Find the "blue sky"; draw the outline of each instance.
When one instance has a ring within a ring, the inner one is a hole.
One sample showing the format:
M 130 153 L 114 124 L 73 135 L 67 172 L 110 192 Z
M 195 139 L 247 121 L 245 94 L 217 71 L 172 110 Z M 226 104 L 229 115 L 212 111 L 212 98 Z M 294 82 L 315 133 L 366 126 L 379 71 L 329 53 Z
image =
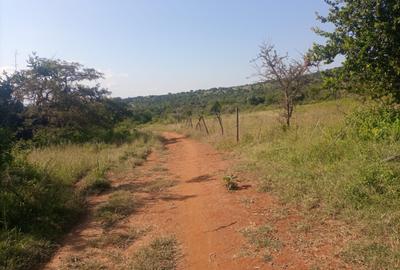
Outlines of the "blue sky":
M 17 50 L 17 63 L 19 68 L 23 68 L 28 55 L 35 50 L 39 56 L 80 62 L 86 66 L 95 68 L 105 73 L 106 78 L 102 83 L 116 96 L 123 97 L 166 93 L 222 86 L 229 86 L 255 82 L 257 78 L 250 76 L 255 72 L 249 61 L 257 55 L 259 44 L 266 40 L 275 43 L 280 52 L 287 52 L 293 56 L 297 56 L 311 46 L 314 41 L 321 42 L 320 38 L 311 31 L 311 27 L 318 25 L 314 12 L 327 13 L 327 7 L 323 0 L 263 0 L 114 0 L 0 0 L 0 69 L 11 70 L 14 66 L 14 55 Z

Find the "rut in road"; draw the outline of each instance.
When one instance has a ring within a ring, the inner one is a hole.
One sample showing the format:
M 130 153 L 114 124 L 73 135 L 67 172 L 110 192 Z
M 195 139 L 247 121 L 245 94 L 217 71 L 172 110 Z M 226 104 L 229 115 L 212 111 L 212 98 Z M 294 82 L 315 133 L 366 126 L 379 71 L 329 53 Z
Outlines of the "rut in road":
M 243 270 L 250 269 L 310 269 L 318 264 L 326 269 L 349 268 L 334 257 L 336 243 L 318 242 L 321 250 L 311 245 L 304 248 L 296 243 L 298 235 L 289 233 L 292 222 L 296 223 L 298 219 L 295 215 L 284 217 L 275 222 L 276 228 L 270 232 L 268 249 L 258 246 L 250 245 L 243 232 L 249 229 L 264 225 L 270 216 L 274 215 L 283 209 L 270 195 L 256 191 L 253 182 L 242 179 L 239 191 L 228 192 L 222 183 L 223 176 L 230 172 L 235 163 L 227 160 L 211 146 L 172 132 L 165 132 L 165 150 L 160 153 L 152 153 L 145 164 L 129 173 L 110 176 L 115 190 L 121 189 L 129 190 L 140 204 L 139 209 L 111 229 L 105 230 L 97 221 L 90 217 L 68 235 L 62 246 L 44 269 L 75 269 L 74 264 L 95 263 L 99 269 L 131 269 L 124 264 L 140 247 L 144 246 L 156 237 L 172 235 L 176 237 L 180 250 L 177 262 L 177 269 L 194 269 L 198 270 L 215 269 Z M 107 244 L 100 247 L 92 244 L 94 239 L 128 231 L 131 227 L 146 231 L 122 248 Z M 175 184 L 171 187 L 162 190 L 141 188 L 158 180 L 167 179 Z M 107 199 L 108 193 L 93 199 L 93 205 Z

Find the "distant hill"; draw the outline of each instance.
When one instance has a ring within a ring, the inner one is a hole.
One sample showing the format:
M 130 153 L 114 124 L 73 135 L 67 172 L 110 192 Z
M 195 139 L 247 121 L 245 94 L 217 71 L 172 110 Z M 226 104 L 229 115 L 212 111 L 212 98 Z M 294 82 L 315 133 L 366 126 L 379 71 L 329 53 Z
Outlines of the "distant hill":
M 222 106 L 222 112 L 233 112 L 237 106 L 243 110 L 258 109 L 279 103 L 280 97 L 280 92 L 277 83 L 272 82 L 248 84 L 239 86 L 214 88 L 202 90 L 194 90 L 178 93 L 171 93 L 163 95 L 142 96 L 123 99 L 123 101 L 130 104 L 137 113 L 144 113 L 153 117 L 151 118 L 159 118 L 164 119 L 169 117 L 180 118 L 190 115 L 209 114 L 210 109 L 213 104 L 218 101 Z M 311 77 L 310 83 L 303 95 L 297 98 L 302 102 L 306 102 L 318 99 L 325 99 L 328 93 L 324 92 L 321 88 L 321 75 L 315 72 Z

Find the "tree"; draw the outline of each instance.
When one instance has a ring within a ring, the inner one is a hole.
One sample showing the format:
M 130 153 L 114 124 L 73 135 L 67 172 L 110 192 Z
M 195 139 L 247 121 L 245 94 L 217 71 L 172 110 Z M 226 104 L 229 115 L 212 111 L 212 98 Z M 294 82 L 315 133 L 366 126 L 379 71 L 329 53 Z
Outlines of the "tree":
M 253 96 L 248 97 L 248 99 L 247 100 L 250 105 L 254 105 L 255 106 L 261 104 L 263 104 L 265 102 L 265 98 L 261 96 L 251 95 Z
M 116 103 L 111 101 L 106 98 L 109 93 L 106 89 L 100 87 L 97 81 L 103 77 L 103 74 L 91 68 L 84 68 L 81 64 L 57 60 L 41 58 L 33 54 L 28 61 L 28 68 L 14 73 L 9 79 L 13 96 L 26 105 L 23 112 L 24 124 L 24 129 L 30 130 L 34 133 L 39 130 L 43 131 L 45 129 L 55 131 L 59 134 L 64 131 L 69 134 L 76 134 L 80 136 L 84 134 L 93 127 L 109 128 L 114 122 L 120 120 L 122 114 L 126 114 L 126 109 Z
M 17 101 L 12 95 L 12 87 L 9 76 L 4 75 L 4 77 L 0 77 L 0 179 L 2 176 L 2 172 L 5 168 L 11 161 L 11 147 L 14 136 L 15 133 L 22 122 L 19 115 L 23 109 L 23 104 Z
M 396 0 L 324 0 L 330 7 L 328 16 L 318 15 L 317 19 L 323 23 L 329 23 L 334 25 L 334 30 L 330 32 L 315 27 L 314 32 L 327 39 L 325 44 L 314 44 L 311 54 L 314 59 L 323 61 L 327 63 L 332 63 L 337 55 L 341 55 L 345 57 L 342 67 L 336 70 L 329 80 L 333 78 L 336 85 L 358 93 L 367 94 L 376 98 L 391 94 L 399 102 L 400 100 L 400 2 Z
M 222 121 L 221 112 L 222 108 L 221 104 L 217 101 L 215 101 L 215 102 L 212 106 L 210 110 L 211 113 L 215 115 L 219 123 L 221 130 L 221 134 L 224 135 L 224 130 Z
M 301 95 L 304 88 L 309 81 L 309 76 L 305 76 L 310 73 L 310 63 L 305 56 L 302 60 L 290 59 L 288 55 L 279 55 L 273 45 L 265 43 L 260 46 L 260 51 L 257 57 L 254 61 L 259 75 L 264 82 L 271 81 L 277 82 L 282 95 L 282 101 L 281 103 L 284 110 L 283 116 L 287 127 L 290 127 L 290 123 L 295 103 L 297 97 Z

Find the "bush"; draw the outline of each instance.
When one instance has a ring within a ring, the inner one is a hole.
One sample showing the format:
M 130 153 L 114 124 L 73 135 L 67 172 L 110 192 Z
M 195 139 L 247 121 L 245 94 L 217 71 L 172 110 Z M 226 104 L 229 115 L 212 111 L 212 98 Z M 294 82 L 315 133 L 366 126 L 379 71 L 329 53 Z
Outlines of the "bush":
M 55 247 L 50 241 L 39 239 L 27 234 L 23 234 L 14 229 L 10 231 L 0 231 L 0 269 L 5 270 L 22 270 L 31 269 L 33 265 L 41 263 L 50 258 L 51 254 Z
M 17 157 L 11 164 L 9 168 L 4 174 L 1 182 L 0 199 L 0 209 L 4 209 L 1 218 L 0 226 L 4 228 L 14 228 L 29 233 L 34 232 L 42 236 L 54 236 L 59 235 L 76 215 L 80 213 L 80 199 L 76 197 L 72 187 L 62 183 L 53 179 L 45 172 L 26 162 L 23 157 Z
M 2 212 L 0 216 L 0 269 L 30 269 L 39 263 L 49 258 L 54 248 L 53 241 L 55 239 L 71 225 L 71 221 L 75 220 L 82 211 L 82 202 L 78 196 L 76 196 L 71 186 L 65 184 L 52 178 L 44 171 L 28 163 L 23 156 L 16 156 L 2 173 L 0 180 L 0 208 Z
M 357 110 L 353 113 L 346 119 L 348 124 L 352 127 L 351 132 L 361 139 L 366 140 L 382 140 L 389 139 L 397 142 L 400 138 L 400 108 L 396 106 L 384 105 L 377 105 L 375 106 L 369 107 Z
M 380 207 L 389 208 L 392 206 L 396 206 L 399 198 L 400 200 L 400 182 L 398 181 L 400 174 L 395 172 L 388 166 L 381 164 L 373 164 L 369 166 L 361 168 L 356 180 L 352 182 L 348 189 L 347 196 L 353 206 L 358 209 L 372 207 Z

